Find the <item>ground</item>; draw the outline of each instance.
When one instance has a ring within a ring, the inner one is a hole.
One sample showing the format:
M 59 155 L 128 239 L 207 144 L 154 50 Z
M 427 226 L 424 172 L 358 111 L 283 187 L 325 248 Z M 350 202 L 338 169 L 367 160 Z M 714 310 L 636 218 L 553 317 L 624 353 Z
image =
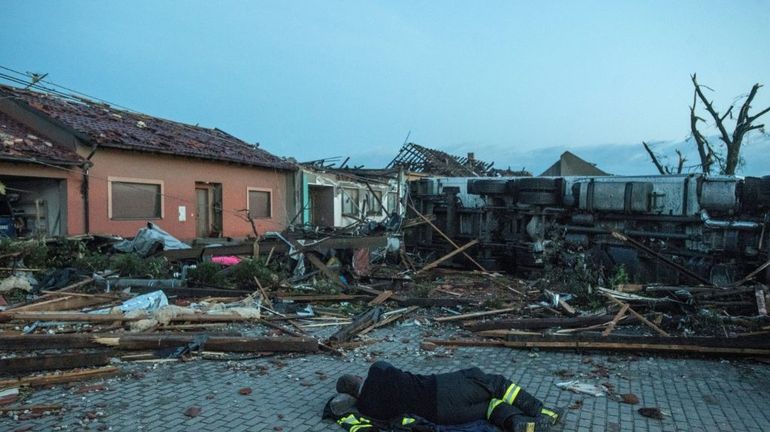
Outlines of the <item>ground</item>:
M 273 357 L 235 361 L 198 360 L 184 363 L 122 363 L 123 377 L 34 391 L 24 404 L 62 404 L 67 408 L 62 413 L 27 419 L 0 416 L 0 430 L 34 430 L 195 431 L 342 431 L 339 427 L 320 419 L 323 404 L 333 394 L 336 377 L 344 373 L 364 374 L 374 359 L 387 360 L 399 367 L 422 373 L 443 372 L 473 366 L 505 375 L 552 406 L 570 406 L 563 431 L 770 431 L 770 366 L 747 360 L 693 359 L 638 356 L 631 354 L 613 354 L 514 350 L 506 348 L 466 348 L 426 351 L 420 349 L 420 342 L 426 333 L 441 335 L 443 330 L 416 325 L 413 321 L 369 333 L 378 342 L 358 348 L 341 358 L 326 354 Z M 637 405 L 622 404 L 607 396 L 595 397 L 562 390 L 555 383 L 573 379 L 598 384 L 609 384 L 616 394 L 633 393 L 641 400 Z M 664 414 L 663 421 L 644 417 L 636 411 L 641 407 L 658 407 Z M 192 418 L 184 414 L 191 407 L 200 407 L 200 414 Z M 253 391 L 243 396 L 238 390 L 248 387 Z

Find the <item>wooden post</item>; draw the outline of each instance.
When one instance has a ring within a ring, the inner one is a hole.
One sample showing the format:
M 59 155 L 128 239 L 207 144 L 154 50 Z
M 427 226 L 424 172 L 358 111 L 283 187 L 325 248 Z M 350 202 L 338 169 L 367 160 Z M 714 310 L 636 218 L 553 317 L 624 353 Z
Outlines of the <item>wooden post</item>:
M 624 303 L 610 295 L 606 294 L 609 299 L 621 307 L 628 306 L 627 311 L 632 314 L 649 327 L 655 331 L 662 336 L 670 337 L 670 335 L 666 332 L 648 320 L 643 316 L 630 307 L 628 304 Z
M 415 207 L 408 203 L 409 208 L 413 211 L 422 219 L 427 223 L 456 249 L 461 247 L 456 243 L 444 233 L 434 224 L 426 217 L 419 212 Z M 485 272 L 488 271 L 480 264 L 469 255 L 463 251 L 463 255 L 467 258 L 482 271 Z
M 443 262 L 451 258 L 460 253 L 464 253 L 464 251 L 478 243 L 477 239 L 471 241 L 438 259 L 428 264 L 414 274 L 419 274 L 426 271 L 436 267 Z

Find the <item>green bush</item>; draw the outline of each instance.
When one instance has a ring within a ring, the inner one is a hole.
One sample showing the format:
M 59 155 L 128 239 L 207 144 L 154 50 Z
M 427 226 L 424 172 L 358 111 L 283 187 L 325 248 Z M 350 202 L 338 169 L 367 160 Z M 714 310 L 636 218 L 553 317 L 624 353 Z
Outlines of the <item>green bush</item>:
M 271 270 L 266 266 L 262 260 L 255 260 L 250 258 L 246 258 L 234 266 L 229 274 L 229 278 L 236 287 L 243 289 L 251 289 L 255 287 L 255 283 L 254 278 L 256 277 L 263 286 L 263 287 L 272 286 L 278 283 L 279 277 Z
M 223 287 L 227 285 L 227 281 L 225 275 L 221 273 L 222 269 L 222 266 L 218 264 L 210 262 L 202 262 L 197 264 L 196 268 L 190 269 L 187 274 L 187 277 L 189 281 L 196 284 Z

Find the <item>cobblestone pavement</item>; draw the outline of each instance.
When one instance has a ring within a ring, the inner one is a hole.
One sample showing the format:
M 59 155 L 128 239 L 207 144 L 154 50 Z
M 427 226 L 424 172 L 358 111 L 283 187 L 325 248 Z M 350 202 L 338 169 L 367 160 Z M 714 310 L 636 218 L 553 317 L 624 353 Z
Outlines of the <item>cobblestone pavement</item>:
M 378 342 L 358 349 L 343 358 L 326 355 L 282 356 L 234 362 L 202 360 L 183 363 L 132 363 L 121 366 L 128 373 L 123 377 L 38 390 L 25 400 L 25 404 L 62 404 L 67 408 L 61 413 L 30 419 L 0 418 L 0 431 L 25 430 L 204 431 L 337 431 L 342 429 L 319 419 L 323 405 L 333 393 L 336 377 L 344 373 L 364 374 L 373 359 L 385 359 L 397 366 L 421 373 L 442 372 L 475 365 L 485 370 L 505 374 L 551 406 L 570 406 L 563 431 L 770 431 L 770 366 L 749 361 L 684 359 L 567 352 L 536 352 L 498 348 L 463 348 L 425 352 L 418 348 L 426 328 L 402 326 L 379 330 L 370 334 Z M 632 393 L 640 397 L 639 405 L 622 404 L 610 398 L 575 394 L 556 387 L 555 383 L 572 379 L 598 384 L 609 384 L 617 394 Z M 658 407 L 666 414 L 663 420 L 647 419 L 636 412 L 641 407 Z M 79 388 L 104 383 L 105 390 L 80 394 Z M 202 409 L 197 417 L 187 417 L 184 412 L 193 405 Z M 254 392 L 241 396 L 239 389 L 249 386 Z

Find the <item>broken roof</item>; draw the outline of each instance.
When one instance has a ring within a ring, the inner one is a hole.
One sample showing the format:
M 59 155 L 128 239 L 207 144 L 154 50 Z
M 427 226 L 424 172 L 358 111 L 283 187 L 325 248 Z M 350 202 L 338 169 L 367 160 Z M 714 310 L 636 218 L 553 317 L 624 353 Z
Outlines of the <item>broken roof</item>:
M 469 153 L 469 157 L 463 157 L 451 155 L 439 150 L 427 148 L 414 143 L 408 143 L 403 146 L 396 157 L 388 164 L 387 168 L 394 168 L 401 167 L 409 171 L 441 176 L 460 177 L 494 176 L 493 164 L 478 160 L 472 157 L 472 153 Z
M 63 146 L 54 145 L 48 140 L 35 134 L 32 130 L 10 118 L 0 111 L 0 159 L 23 162 L 39 162 L 57 165 L 79 165 L 86 160 L 72 150 Z
M 580 176 L 584 175 L 589 176 L 605 176 L 609 174 L 596 167 L 595 164 L 590 163 L 568 151 L 566 151 L 559 157 L 561 158 L 541 174 L 541 176 Z
M 100 146 L 121 149 L 165 154 L 236 163 L 276 169 L 294 169 L 293 164 L 253 145 L 247 143 L 218 129 L 210 129 L 172 121 L 134 112 L 120 110 L 106 104 L 78 97 L 66 98 L 49 94 L 0 85 L 0 92 L 5 94 L 50 117 L 76 132 L 87 140 Z

